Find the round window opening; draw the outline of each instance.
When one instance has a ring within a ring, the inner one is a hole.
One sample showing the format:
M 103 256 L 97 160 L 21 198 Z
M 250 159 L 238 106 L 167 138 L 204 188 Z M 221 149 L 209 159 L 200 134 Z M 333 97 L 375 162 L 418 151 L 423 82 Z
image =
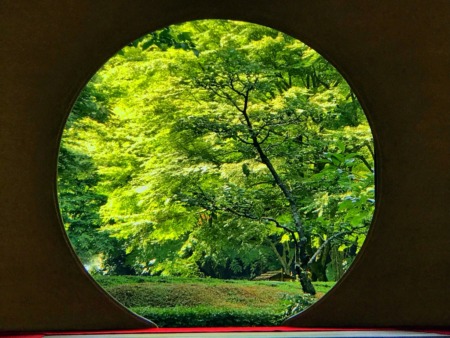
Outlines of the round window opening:
M 374 146 L 368 122 L 354 93 L 335 68 L 310 47 L 279 31 L 249 23 L 221 20 L 203 20 L 174 25 L 147 35 L 131 43 L 114 56 L 93 76 L 76 101 L 63 133 L 58 164 L 58 189 L 60 208 L 68 236 L 85 269 L 119 302 L 161 326 L 220 326 L 279 325 L 286 318 L 303 310 L 323 296 L 350 267 L 365 239 L 374 211 Z

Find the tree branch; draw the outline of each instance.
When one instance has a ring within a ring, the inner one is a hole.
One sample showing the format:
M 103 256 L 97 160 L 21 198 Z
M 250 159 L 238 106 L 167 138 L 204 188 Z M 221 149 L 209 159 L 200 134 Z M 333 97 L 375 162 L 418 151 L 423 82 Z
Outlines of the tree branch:
M 359 158 L 370 171 L 371 172 L 373 173 L 374 171 L 368 162 L 364 157 L 365 156 L 359 155 L 356 157 Z
M 279 253 L 276 247 L 270 239 L 266 239 L 266 243 L 267 241 L 269 244 L 276 256 L 283 268 L 285 272 L 288 270 L 288 266 L 286 261 Z
M 354 228 L 350 230 L 345 230 L 334 234 L 325 240 L 319 247 L 310 259 L 307 264 L 308 265 L 312 264 L 318 256 L 326 246 L 329 243 L 333 240 L 341 236 L 350 234 L 354 232 L 356 230 L 363 228 L 365 228 L 365 226 L 361 226 L 361 227 Z
M 375 160 L 375 155 L 373 150 L 367 142 L 366 144 L 365 144 L 369 151 L 371 155 L 373 160 Z

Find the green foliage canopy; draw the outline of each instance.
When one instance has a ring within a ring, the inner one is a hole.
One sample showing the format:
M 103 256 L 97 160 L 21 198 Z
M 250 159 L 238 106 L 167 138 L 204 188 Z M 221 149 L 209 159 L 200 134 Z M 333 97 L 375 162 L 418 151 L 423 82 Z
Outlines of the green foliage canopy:
M 234 21 L 204 20 L 171 26 L 135 41 L 115 56 L 96 74 L 80 97 L 65 131 L 60 158 L 59 192 L 64 217 L 76 249 L 82 250 L 81 237 L 86 236 L 98 246 L 85 253 L 85 262 L 95 256 L 111 263 L 99 267 L 103 273 L 128 270 L 139 274 L 228 277 L 249 277 L 270 269 L 282 269 L 287 272 L 302 272 L 306 278 L 317 280 L 337 279 L 348 267 L 364 240 L 374 210 L 374 155 L 370 129 L 355 95 L 337 71 L 312 49 L 290 36 L 266 27 Z M 88 236 L 74 229 L 85 229 Z

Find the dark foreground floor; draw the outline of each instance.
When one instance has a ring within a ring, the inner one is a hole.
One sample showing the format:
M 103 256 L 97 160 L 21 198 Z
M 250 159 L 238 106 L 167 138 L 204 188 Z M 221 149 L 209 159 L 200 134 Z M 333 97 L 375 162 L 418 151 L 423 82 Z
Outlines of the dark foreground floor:
M 386 330 L 366 330 L 362 331 L 311 331 L 289 332 L 205 332 L 201 333 L 197 332 L 156 333 L 107 334 L 81 335 L 52 335 L 43 337 L 60 338 L 105 338 L 109 337 L 118 338 L 169 338 L 173 337 L 186 338 L 229 338 L 233 337 L 244 338 L 283 338 L 306 337 L 319 338 L 348 337 L 406 337 L 410 338 L 415 337 L 450 337 L 449 335 L 434 333 L 428 333 L 408 331 Z

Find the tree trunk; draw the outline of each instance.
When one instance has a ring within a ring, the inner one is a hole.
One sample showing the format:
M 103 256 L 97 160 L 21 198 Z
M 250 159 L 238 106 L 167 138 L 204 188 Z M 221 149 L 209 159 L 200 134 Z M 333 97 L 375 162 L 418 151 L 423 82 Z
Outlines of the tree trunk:
M 288 271 L 288 264 L 287 264 L 285 255 L 280 255 L 277 248 L 276 247 L 270 239 L 267 239 L 267 241 L 271 247 L 282 267 L 284 273 Z
M 294 222 L 296 231 L 299 236 L 299 242 L 293 235 L 296 247 L 296 266 L 295 270 L 300 280 L 303 292 L 314 295 L 316 292 L 306 269 L 309 260 L 306 253 L 306 246 L 307 238 L 306 238 L 301 220 L 299 210 L 292 192 L 288 188 L 276 170 L 268 157 L 262 148 L 261 143 L 259 142 L 257 134 L 254 129 L 247 112 L 249 94 L 250 90 L 249 89 L 245 95 L 244 109 L 240 110 L 246 122 L 248 131 L 253 145 L 259 156 L 262 162 L 269 170 L 275 182 L 286 198 L 289 204 Z
M 326 273 L 327 265 L 331 260 L 330 253 L 330 251 L 331 247 L 329 243 L 325 245 L 320 254 L 320 258 L 316 259 L 309 263 L 309 266 L 311 270 L 312 274 L 312 280 L 315 281 L 328 281 L 328 278 Z
M 300 283 L 302 287 L 303 292 L 308 294 L 315 295 L 316 291 L 309 276 L 308 275 L 307 271 L 303 269 L 297 263 L 296 268 L 296 272 L 299 277 Z

